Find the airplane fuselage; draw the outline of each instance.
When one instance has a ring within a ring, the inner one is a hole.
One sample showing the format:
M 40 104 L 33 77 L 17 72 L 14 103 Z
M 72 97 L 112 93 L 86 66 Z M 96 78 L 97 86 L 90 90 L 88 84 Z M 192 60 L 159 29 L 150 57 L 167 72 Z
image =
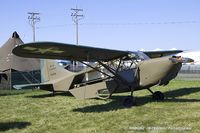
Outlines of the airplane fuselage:
M 130 69 L 120 72 L 120 74 L 127 82 L 124 83 L 118 80 L 114 80 L 116 79 L 114 77 L 113 80 L 108 80 L 106 84 L 109 91 L 112 93 L 130 92 L 132 90 L 134 91 L 143 89 L 147 89 L 155 85 L 166 85 L 168 84 L 170 80 L 174 79 L 179 71 L 182 65 L 181 63 L 177 63 L 172 61 L 169 57 L 161 57 L 163 58 L 158 58 L 142 61 L 138 63 L 138 67 L 134 69 Z

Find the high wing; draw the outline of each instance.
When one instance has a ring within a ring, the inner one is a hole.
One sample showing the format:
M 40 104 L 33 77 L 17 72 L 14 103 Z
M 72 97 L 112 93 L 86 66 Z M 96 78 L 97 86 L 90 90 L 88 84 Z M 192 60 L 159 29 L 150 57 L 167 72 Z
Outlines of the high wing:
M 165 56 L 170 55 L 171 55 L 183 52 L 182 50 L 163 50 L 159 51 L 141 51 L 151 58 L 156 58 Z
M 83 61 L 108 61 L 122 57 L 129 54 L 129 52 L 127 51 L 114 50 L 101 48 L 97 48 L 85 46 L 75 45 L 61 43 L 53 42 L 36 42 L 34 43 L 28 43 L 23 45 L 17 46 L 17 47 L 13 49 L 13 53 L 18 56 L 24 57 L 35 58 L 54 59 L 72 60 Z

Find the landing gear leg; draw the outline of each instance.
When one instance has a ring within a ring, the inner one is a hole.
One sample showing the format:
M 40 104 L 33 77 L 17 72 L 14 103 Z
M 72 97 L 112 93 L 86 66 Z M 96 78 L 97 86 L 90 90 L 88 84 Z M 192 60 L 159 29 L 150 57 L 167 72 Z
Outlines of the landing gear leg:
M 133 96 L 133 91 L 131 91 L 131 96 L 128 96 L 124 99 L 123 104 L 125 107 L 129 108 L 136 105 L 136 102 L 134 97 Z
M 153 92 L 152 90 L 148 89 L 152 94 L 152 98 L 157 101 L 163 101 L 164 99 L 164 94 L 163 93 L 159 91 Z
M 52 96 L 55 96 L 55 91 L 53 89 L 52 94 Z

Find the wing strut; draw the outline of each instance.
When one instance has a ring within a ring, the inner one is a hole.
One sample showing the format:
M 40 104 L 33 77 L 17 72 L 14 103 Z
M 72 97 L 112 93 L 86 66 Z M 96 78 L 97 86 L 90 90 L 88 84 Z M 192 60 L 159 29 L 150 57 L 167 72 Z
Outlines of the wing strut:
M 93 66 L 86 63 L 82 61 L 78 61 L 81 63 L 99 72 L 109 77 L 110 78 L 114 78 L 108 74 L 107 74 L 104 72 L 94 67 Z
M 117 73 L 119 69 L 119 66 L 118 66 L 116 70 L 115 70 L 102 62 L 103 61 L 97 61 L 97 62 L 112 74 L 115 76 L 112 76 L 102 71 L 97 68 L 96 68 L 93 66 L 86 63 L 82 61 L 78 61 L 85 65 L 105 75 L 109 78 L 110 78 L 114 79 L 117 83 L 121 84 L 121 83 L 130 88 L 131 86 L 129 82 L 127 81 Z M 114 88 L 113 88 L 112 92 L 110 89 L 109 94 L 110 92 L 109 96 L 108 96 L 105 98 L 99 97 L 102 99 L 110 98 L 117 88 L 118 87 Z M 121 63 L 119 63 L 120 66 Z M 120 61 L 121 62 L 121 58 Z
M 113 69 L 107 65 L 103 63 L 100 61 L 97 62 L 110 72 L 114 75 L 114 79 L 118 81 L 121 81 L 124 85 L 128 85 L 129 84 L 128 81 L 127 81 L 118 74 L 116 70 L 115 72 L 114 69 Z

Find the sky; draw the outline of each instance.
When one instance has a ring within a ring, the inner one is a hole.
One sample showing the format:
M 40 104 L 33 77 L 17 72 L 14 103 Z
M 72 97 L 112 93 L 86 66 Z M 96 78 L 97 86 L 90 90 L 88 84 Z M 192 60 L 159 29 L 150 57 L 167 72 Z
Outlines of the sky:
M 11 36 L 14 31 L 17 31 L 21 38 L 25 43 L 32 42 L 32 30 L 30 25 L 29 25 L 27 12 L 39 12 L 41 21 L 36 24 L 36 41 L 51 41 L 74 44 L 76 43 L 75 35 L 76 35 L 74 22 L 72 20 L 71 15 L 72 11 L 69 9 L 77 7 L 83 9 L 83 11 L 79 13 L 84 15 L 83 19 L 79 21 L 79 44 L 88 46 L 105 48 L 123 50 L 135 51 L 143 49 L 146 50 L 152 50 L 157 48 L 164 49 L 169 49 L 174 48 L 186 50 L 199 50 L 200 38 L 200 0 L 122 0 L 47 0 L 20 0 L 16 1 L 12 0 L 1 0 L 0 13 L 1 18 L 0 25 L 0 46 L 2 46 Z

